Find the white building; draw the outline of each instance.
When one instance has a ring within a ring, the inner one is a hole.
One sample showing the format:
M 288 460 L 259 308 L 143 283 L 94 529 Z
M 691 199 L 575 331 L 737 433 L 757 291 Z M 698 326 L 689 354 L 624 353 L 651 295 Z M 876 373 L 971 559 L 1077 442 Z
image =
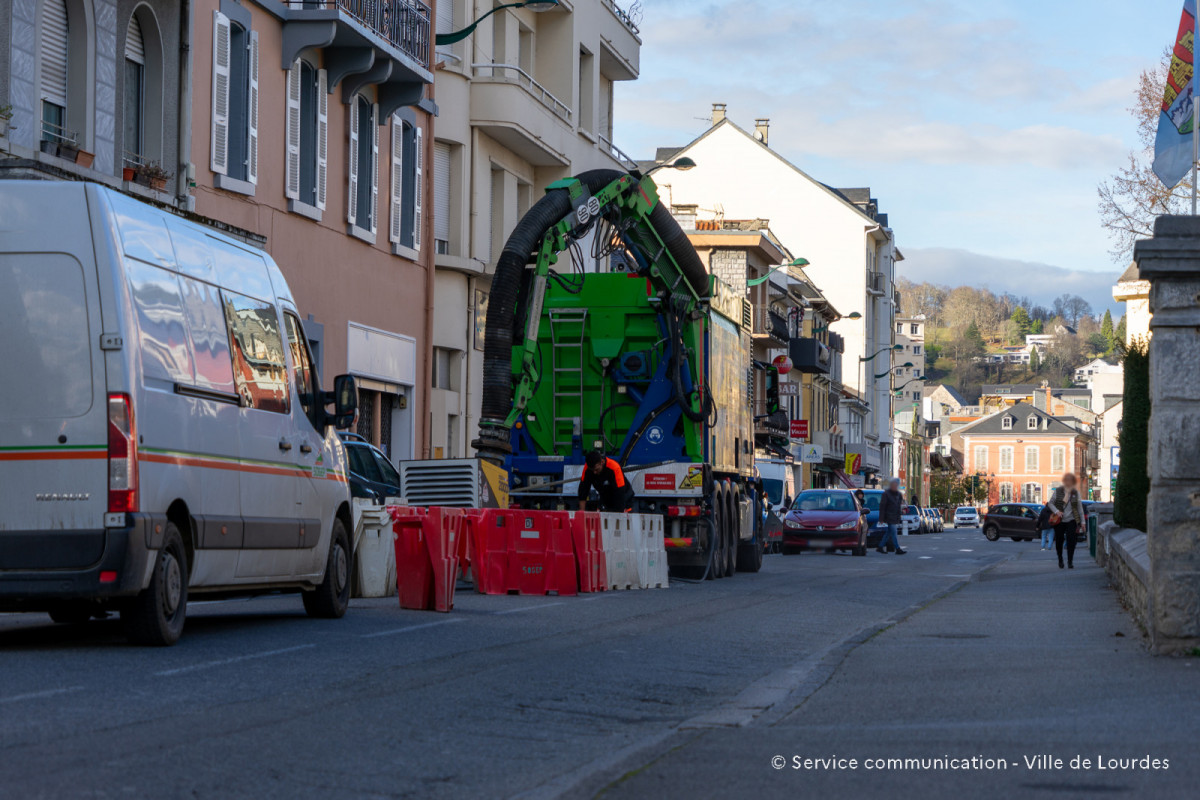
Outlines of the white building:
M 432 205 L 436 274 L 435 309 L 432 326 L 434 368 L 431 410 L 433 457 L 464 457 L 477 430 L 481 397 L 484 319 L 495 262 L 515 224 L 554 181 L 595 168 L 629 169 L 631 162 L 612 145 L 614 85 L 638 78 L 641 42 L 636 25 L 613 0 L 573 0 L 539 14 L 528 8 L 497 10 L 461 43 L 437 47 L 435 97 L 439 109 L 432 163 L 433 183 Z M 463 28 L 496 8 L 492 0 L 439 0 L 436 6 L 437 32 L 447 33 Z
M 1091 386 L 1093 377 L 1102 374 L 1118 374 L 1123 375 L 1123 367 L 1118 364 L 1113 364 L 1101 358 L 1097 358 L 1084 365 L 1075 369 L 1073 376 L 1075 384 Z M 1093 408 L 1097 407 L 1093 403 Z
M 861 453 L 864 470 L 880 473 L 891 469 L 892 416 L 891 384 L 887 375 L 877 380 L 872 375 L 887 371 L 894 338 L 896 306 L 894 283 L 896 261 L 902 260 L 886 215 L 880 212 L 868 189 L 833 189 L 810 176 L 770 148 L 768 119 L 758 120 L 754 132 L 746 131 L 726 118 L 724 104 L 714 105 L 711 129 L 683 148 L 661 148 L 655 161 L 668 162 L 687 155 L 698 165 L 687 171 L 664 170 L 656 175 L 664 199 L 673 205 L 691 205 L 735 219 L 767 217 L 773 230 L 810 264 L 803 269 L 843 317 L 832 329 L 845 339 L 844 386 L 870 407 L 859 440 L 852 439 L 853 430 L 847 430 L 846 451 Z
M 925 338 L 925 318 L 923 314 L 915 317 L 897 317 L 895 321 L 896 335 L 896 344 L 902 348 L 893 352 L 893 385 L 899 393 L 895 403 L 897 414 L 915 404 L 921 407 L 925 385 L 924 376 L 926 371 Z

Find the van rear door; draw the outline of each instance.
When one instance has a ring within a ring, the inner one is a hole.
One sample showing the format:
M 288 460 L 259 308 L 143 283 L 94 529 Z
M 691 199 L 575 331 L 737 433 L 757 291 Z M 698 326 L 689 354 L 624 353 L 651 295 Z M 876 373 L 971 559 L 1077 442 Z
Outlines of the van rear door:
M 88 566 L 99 560 L 104 550 L 104 515 L 107 508 L 107 416 L 98 279 L 84 183 L 65 183 L 32 187 L 26 182 L 0 181 L 0 479 L 4 500 L 0 515 L 0 570 L 64 569 Z

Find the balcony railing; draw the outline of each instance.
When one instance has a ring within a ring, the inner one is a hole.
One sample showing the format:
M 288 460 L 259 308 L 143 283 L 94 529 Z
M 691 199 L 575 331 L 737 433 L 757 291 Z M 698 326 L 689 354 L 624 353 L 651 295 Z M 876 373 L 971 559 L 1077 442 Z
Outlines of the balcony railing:
M 420 0 L 287 0 L 288 7 L 297 10 L 339 10 L 354 19 L 426 68 L 430 67 L 430 28 L 431 12 L 429 6 Z
M 845 454 L 845 442 L 843 434 L 836 434 L 829 431 L 814 431 L 811 435 L 811 440 L 813 444 L 821 446 L 824 454 L 826 458 L 843 459 Z
M 790 338 L 786 319 L 780 314 L 765 308 L 759 308 L 755 310 L 754 329 L 754 335 L 768 336 L 781 343 L 788 343 Z
M 606 135 L 600 134 L 599 138 L 602 145 L 606 152 L 624 166 L 629 167 L 636 167 L 638 163 L 623 151 L 618 148 Z
M 498 63 L 484 62 L 471 64 L 477 78 L 485 78 L 489 76 L 486 71 L 490 72 L 490 77 L 507 82 L 516 83 L 522 86 L 554 113 L 567 122 L 571 122 L 573 114 L 570 106 L 563 102 L 518 66 Z
M 755 432 L 758 433 L 778 436 L 787 437 L 790 431 L 790 420 L 787 411 L 779 411 L 772 414 L 756 418 L 755 423 Z
M 636 35 L 640 34 L 640 29 L 630 13 L 623 9 L 613 0 L 604 0 L 604 5 L 608 7 L 612 12 L 632 33 Z

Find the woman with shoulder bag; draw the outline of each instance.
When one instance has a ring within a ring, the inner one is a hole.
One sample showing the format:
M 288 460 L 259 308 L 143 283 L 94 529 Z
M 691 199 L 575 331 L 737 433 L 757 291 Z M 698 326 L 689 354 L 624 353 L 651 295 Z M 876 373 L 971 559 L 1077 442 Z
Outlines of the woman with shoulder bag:
M 1067 549 L 1067 567 L 1073 569 L 1073 560 L 1079 531 L 1086 522 L 1086 514 L 1078 488 L 1076 476 L 1070 472 L 1063 475 L 1061 486 L 1055 488 L 1045 507 L 1050 512 L 1049 523 L 1054 529 L 1054 539 L 1060 569 L 1064 568 L 1063 555 L 1063 546 L 1065 541 Z

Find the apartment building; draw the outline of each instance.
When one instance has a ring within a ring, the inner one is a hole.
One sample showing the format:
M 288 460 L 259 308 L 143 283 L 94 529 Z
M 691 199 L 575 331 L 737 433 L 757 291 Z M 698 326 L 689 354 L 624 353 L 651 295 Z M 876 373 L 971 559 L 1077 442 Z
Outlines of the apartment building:
M 183 153 L 190 129 L 180 103 L 181 87 L 187 83 L 186 30 L 179 4 L 161 0 L 10 0 L 0 5 L 0 141 L 0 177 L 96 181 L 144 199 L 181 209 L 188 205 Z
M 439 115 L 429 163 L 432 176 L 432 229 L 429 248 L 436 266 L 432 336 L 434 371 L 430 410 L 432 457 L 464 457 L 477 430 L 481 397 L 484 324 L 495 264 L 505 242 L 518 221 L 553 181 L 595 168 L 629 169 L 633 164 L 613 144 L 613 101 L 617 84 L 639 76 L 641 42 L 635 22 L 612 0 L 572 0 L 539 12 L 536 8 L 504 8 L 486 17 L 470 36 L 454 44 L 437 47 L 435 94 Z M 435 29 L 442 34 L 459 30 L 497 8 L 491 0 L 438 0 Z
M 990 485 L 988 503 L 1015 502 L 1043 503 L 1065 472 L 1077 475 L 1080 486 L 1088 487 L 1095 465 L 1096 441 L 1090 430 L 1073 419 L 1056 417 L 1024 401 L 958 429 L 952 435 L 953 454 L 963 466 L 964 474 L 986 476 Z
M 893 384 L 896 394 L 895 404 L 897 411 L 909 408 L 915 404 L 922 411 L 925 384 L 924 377 L 926 371 L 925 330 L 926 321 L 923 314 L 913 317 L 897 317 L 895 321 L 896 334 L 895 343 L 901 347 L 893 352 Z
M 843 315 L 832 330 L 844 338 L 847 364 L 843 381 L 865 408 L 864 425 L 847 429 L 846 450 L 861 456 L 862 470 L 875 476 L 891 469 L 892 401 L 890 378 L 874 378 L 890 364 L 889 352 L 894 343 L 896 304 L 894 280 L 896 264 L 902 257 L 887 219 L 869 189 L 836 189 L 811 177 L 771 147 L 770 120 L 758 119 L 752 131 L 741 128 L 726 116 L 725 104 L 714 104 L 709 131 L 684 146 L 659 148 L 653 163 L 668 163 L 686 155 L 698 165 L 691 170 L 659 172 L 662 196 L 675 207 L 686 203 L 728 218 L 745 219 L 757 215 L 766 216 L 781 239 L 801 248 L 795 253 L 809 262 L 804 271 Z
M 361 389 L 358 431 L 396 460 L 426 453 L 430 374 L 435 371 L 425 349 L 432 321 L 433 265 L 430 218 L 425 208 L 435 106 L 427 96 L 431 83 L 433 8 L 420 0 L 192 0 L 191 8 L 190 161 L 194 212 L 242 233 L 272 254 L 290 283 L 323 376 L 354 373 Z

